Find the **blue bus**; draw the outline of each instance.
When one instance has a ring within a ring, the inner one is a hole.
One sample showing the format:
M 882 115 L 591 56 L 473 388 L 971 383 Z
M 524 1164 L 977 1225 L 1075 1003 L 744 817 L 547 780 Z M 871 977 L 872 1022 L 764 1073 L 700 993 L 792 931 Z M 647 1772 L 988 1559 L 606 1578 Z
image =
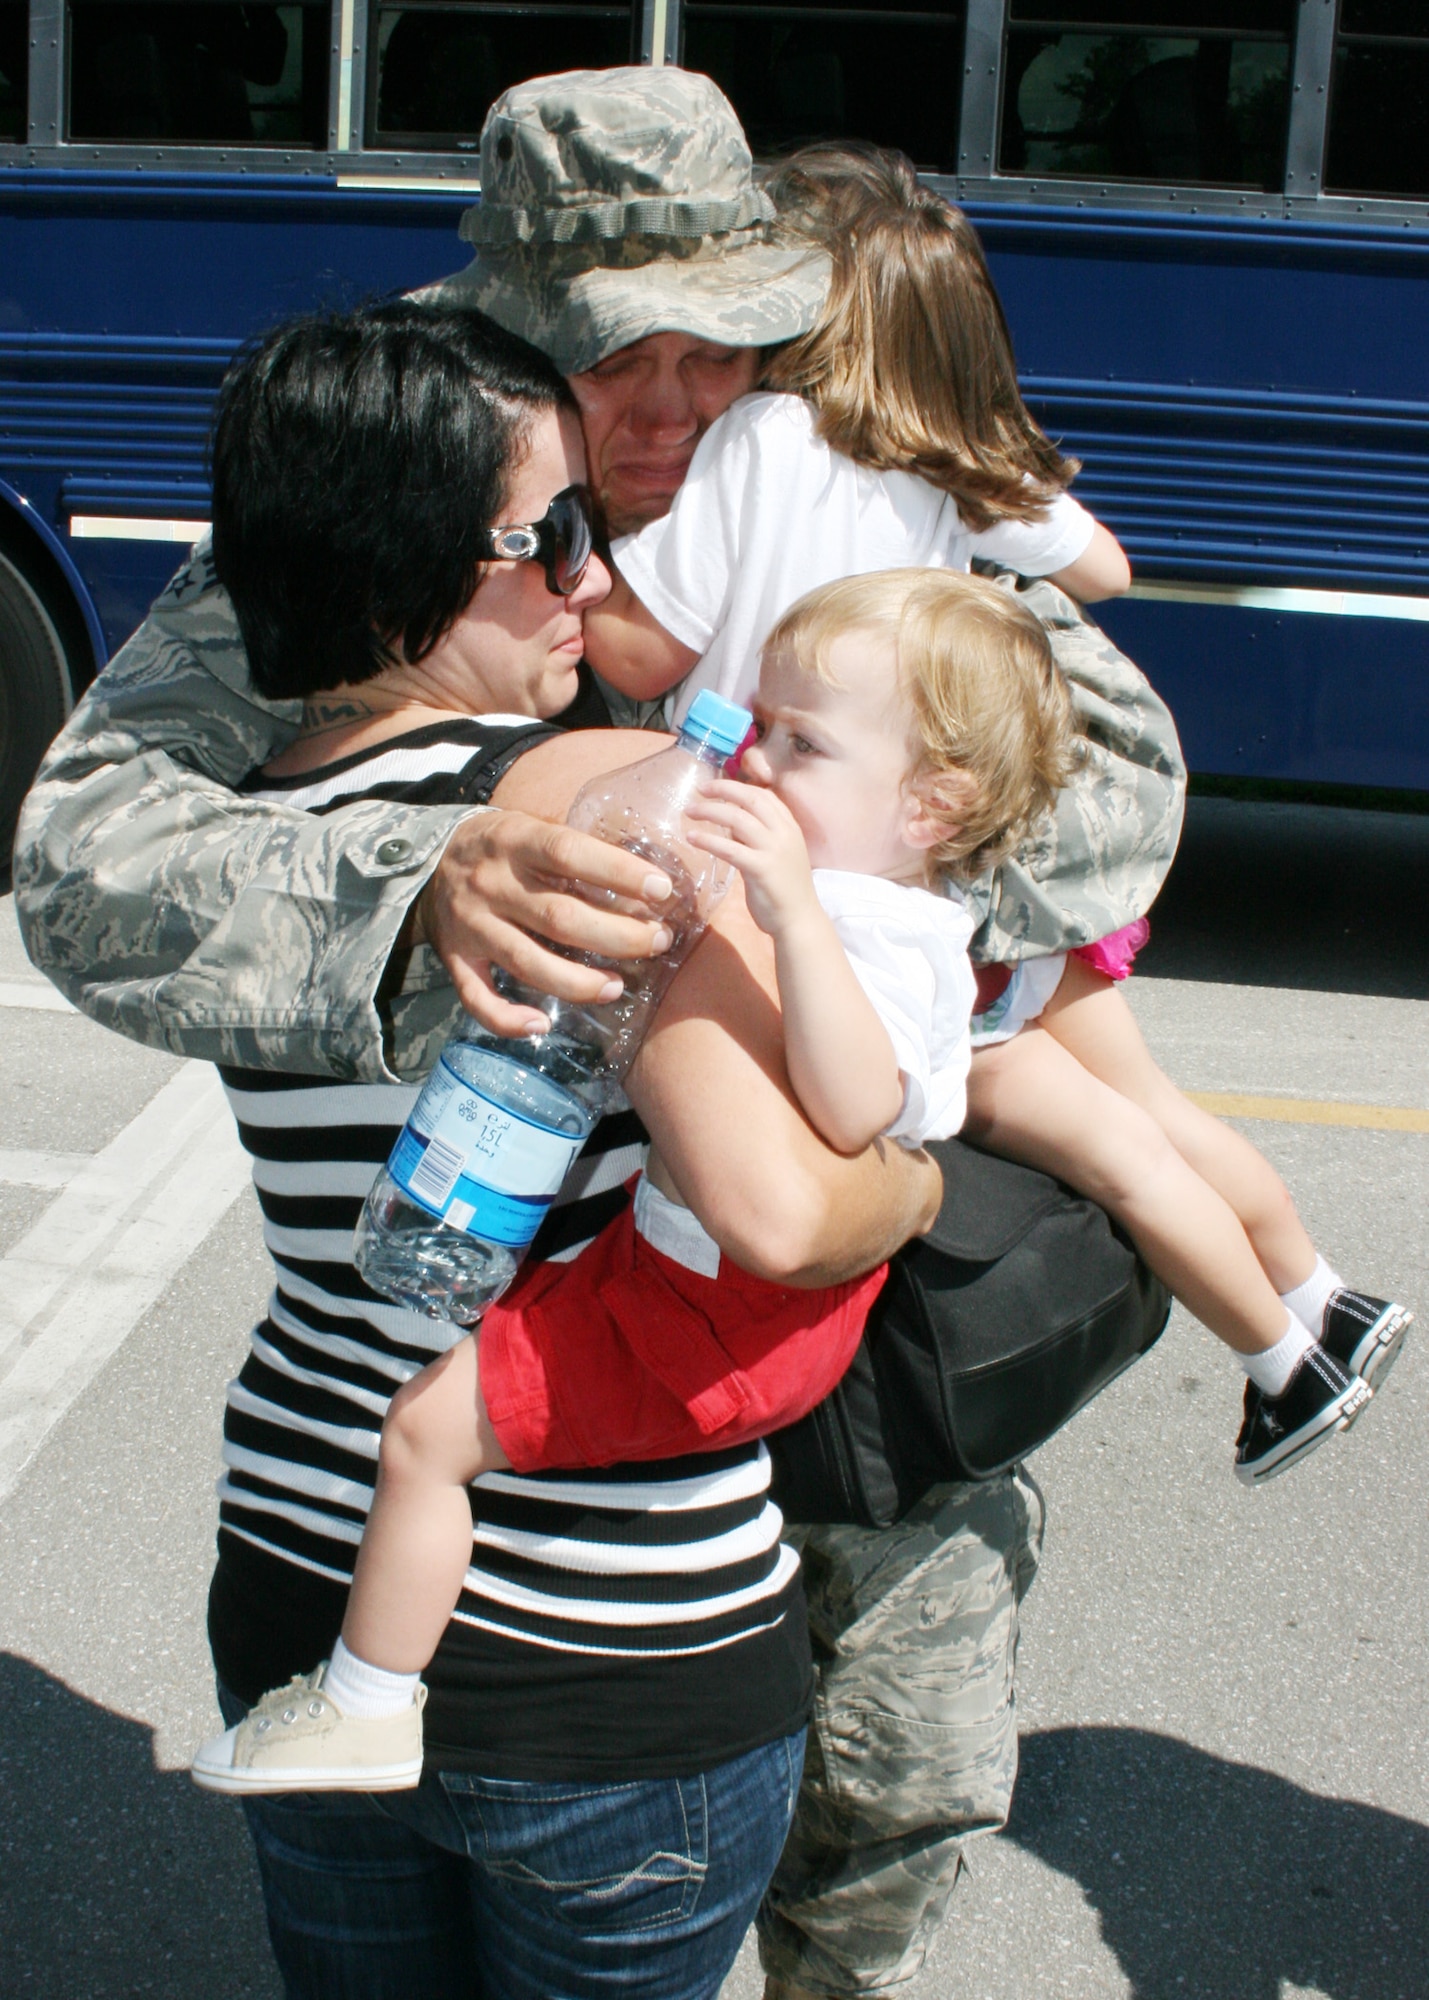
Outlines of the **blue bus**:
M 1030 403 L 1085 469 L 1078 489 L 1128 547 L 1138 581 L 1105 621 L 1176 709 L 1193 770 L 1223 779 L 1429 792 L 1429 9 L 1422 0 L 0 0 L 0 840 L 40 753 L 76 695 L 133 628 L 208 514 L 203 449 L 214 392 L 229 357 L 248 334 L 296 310 L 413 286 L 460 267 L 459 216 L 478 196 L 476 139 L 492 96 L 530 73 L 631 62 L 680 63 L 717 78 L 763 157 L 813 136 L 855 135 L 899 147 L 977 223 L 1006 303 Z

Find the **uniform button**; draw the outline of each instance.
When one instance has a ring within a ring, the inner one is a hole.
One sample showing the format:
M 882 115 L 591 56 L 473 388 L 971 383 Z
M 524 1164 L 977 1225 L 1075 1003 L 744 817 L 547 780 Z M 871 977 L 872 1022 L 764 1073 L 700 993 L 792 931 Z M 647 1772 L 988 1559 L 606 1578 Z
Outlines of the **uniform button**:
M 386 840 L 376 849 L 376 859 L 379 864 L 394 866 L 410 858 L 413 851 L 412 841 L 399 837 Z

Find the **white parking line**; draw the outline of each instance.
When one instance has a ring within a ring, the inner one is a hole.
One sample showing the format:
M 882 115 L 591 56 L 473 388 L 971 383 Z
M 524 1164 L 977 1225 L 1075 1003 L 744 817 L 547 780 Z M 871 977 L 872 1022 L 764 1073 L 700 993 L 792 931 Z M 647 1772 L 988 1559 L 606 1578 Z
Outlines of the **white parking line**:
M 23 978 L 18 980 L 0 981 L 0 1007 L 73 1013 L 77 1011 L 65 997 L 47 981 L 38 978 L 32 979 Z
M 0 1499 L 4 1499 L 49 1432 L 99 1372 L 238 1195 L 248 1178 L 248 1167 L 215 1072 L 208 1065 L 190 1061 L 107 1147 L 81 1165 L 32 1229 L 0 1261 Z
M 61 1189 L 68 1185 L 89 1162 L 92 1156 L 85 1155 L 0 1148 L 0 1185 Z

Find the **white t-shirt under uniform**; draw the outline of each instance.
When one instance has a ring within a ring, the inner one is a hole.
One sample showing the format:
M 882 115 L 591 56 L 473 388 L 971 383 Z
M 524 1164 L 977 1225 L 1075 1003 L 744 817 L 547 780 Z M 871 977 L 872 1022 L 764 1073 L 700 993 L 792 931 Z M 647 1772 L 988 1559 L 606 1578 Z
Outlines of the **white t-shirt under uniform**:
M 760 647 L 782 614 L 809 589 L 848 576 L 907 566 L 967 570 L 977 554 L 1031 576 L 1052 575 L 1079 559 L 1092 539 L 1094 519 L 1065 493 L 1055 498 L 1039 522 L 1005 520 L 977 533 L 965 526 L 952 495 L 911 473 L 873 471 L 836 452 L 818 436 L 814 409 L 799 396 L 758 393 L 741 398 L 705 433 L 668 515 L 612 545 L 616 563 L 636 595 L 660 624 L 702 657 L 668 703 L 670 721 L 678 724 L 696 693 L 707 686 L 746 707 L 757 682 Z

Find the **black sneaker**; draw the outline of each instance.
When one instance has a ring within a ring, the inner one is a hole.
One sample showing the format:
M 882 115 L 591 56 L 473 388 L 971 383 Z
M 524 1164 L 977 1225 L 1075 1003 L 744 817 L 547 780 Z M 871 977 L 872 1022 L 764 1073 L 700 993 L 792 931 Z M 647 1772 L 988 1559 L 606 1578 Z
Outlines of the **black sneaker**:
M 1247 1383 L 1242 1430 L 1237 1441 L 1234 1472 L 1243 1483 L 1256 1486 L 1285 1471 L 1340 1429 L 1346 1427 L 1368 1402 L 1372 1393 L 1364 1379 L 1347 1375 L 1337 1361 L 1318 1344 L 1305 1352 L 1279 1397 L 1267 1397 L 1254 1383 Z
M 1413 1313 L 1399 1305 L 1341 1288 L 1332 1293 L 1325 1309 L 1321 1343 L 1347 1374 L 1356 1375 L 1372 1386 L 1386 1374 L 1398 1356 L 1401 1345 L 1413 1321 Z

